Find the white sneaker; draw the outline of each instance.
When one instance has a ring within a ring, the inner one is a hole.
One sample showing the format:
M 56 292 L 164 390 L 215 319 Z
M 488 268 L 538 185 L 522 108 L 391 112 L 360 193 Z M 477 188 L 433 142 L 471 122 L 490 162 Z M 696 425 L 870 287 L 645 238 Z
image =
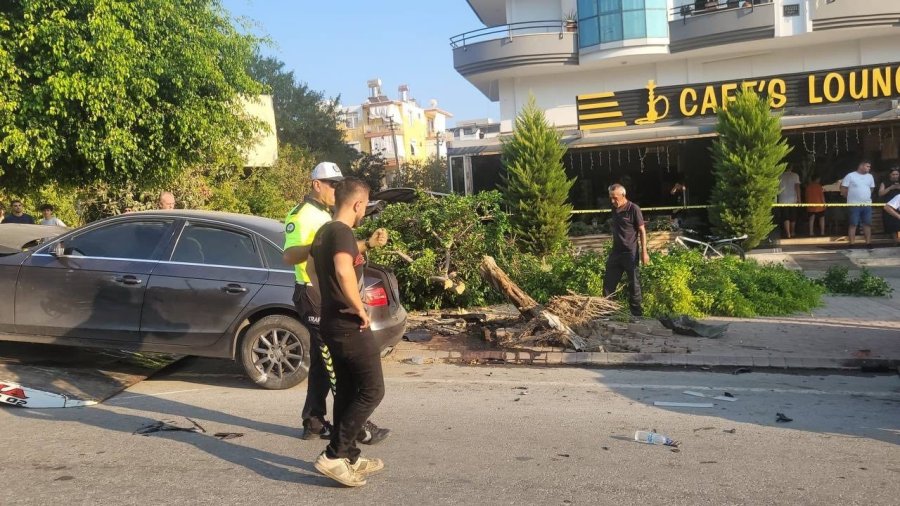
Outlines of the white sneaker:
M 350 465 L 351 469 L 352 469 L 363 477 L 374 473 L 380 471 L 384 468 L 384 463 L 381 459 L 375 458 L 370 459 L 368 458 L 359 457 L 356 463 Z
M 319 472 L 345 486 L 352 487 L 358 487 L 366 484 L 366 480 L 362 475 L 352 468 L 348 458 L 329 459 L 323 451 L 316 460 L 314 466 Z

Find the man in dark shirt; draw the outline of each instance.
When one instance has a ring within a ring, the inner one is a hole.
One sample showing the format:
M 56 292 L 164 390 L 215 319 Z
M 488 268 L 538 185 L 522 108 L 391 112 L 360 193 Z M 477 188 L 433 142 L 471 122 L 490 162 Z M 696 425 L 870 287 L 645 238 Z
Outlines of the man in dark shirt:
M 370 329 L 370 321 L 361 297 L 364 260 L 352 231 L 364 217 L 370 189 L 363 181 L 355 178 L 347 178 L 335 184 L 335 212 L 333 220 L 319 228 L 312 243 L 307 267 L 313 286 L 319 286 L 321 312 L 320 333 L 331 354 L 337 382 L 333 410 L 334 429 L 329 445 L 315 462 L 315 468 L 325 475 L 346 486 L 359 486 L 366 484 L 366 476 L 383 468 L 385 464 L 379 459 L 362 458 L 356 445 L 357 437 L 366 421 L 382 400 L 385 391 L 379 348 Z
M 32 216 L 24 212 L 24 208 L 23 203 L 19 200 L 13 200 L 11 203 L 11 214 L 5 216 L 2 223 L 7 224 L 11 223 L 32 224 L 36 224 Z
M 608 296 L 615 291 L 623 273 L 627 274 L 629 295 L 629 303 L 631 314 L 637 317 L 642 316 L 642 299 L 639 279 L 638 248 L 638 239 L 640 243 L 640 260 L 644 265 L 649 264 L 649 257 L 646 246 L 646 229 L 640 208 L 626 199 L 626 190 L 621 184 L 613 184 L 608 189 L 610 198 L 613 208 L 611 229 L 613 237 L 613 246 L 607 260 L 604 281 L 604 295 Z

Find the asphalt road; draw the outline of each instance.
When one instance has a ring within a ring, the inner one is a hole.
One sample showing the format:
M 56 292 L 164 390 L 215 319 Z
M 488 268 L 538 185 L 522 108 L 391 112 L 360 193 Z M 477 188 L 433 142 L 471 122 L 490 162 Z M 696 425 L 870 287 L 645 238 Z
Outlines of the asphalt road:
M 752 374 L 733 375 L 708 372 L 605 370 L 386 364 L 387 395 L 373 420 L 394 430 L 393 436 L 377 447 L 363 446 L 365 454 L 384 458 L 387 468 L 360 489 L 341 489 L 317 474 L 311 464 L 326 442 L 298 440 L 298 415 L 305 393 L 304 386 L 290 391 L 262 391 L 251 386 L 234 366 L 223 361 L 190 359 L 154 378 L 134 386 L 98 407 L 54 410 L 0 409 L 0 465 L 4 486 L 0 488 L 0 504 L 381 504 L 895 504 L 900 493 L 900 382 L 899 376 L 836 376 Z M 131 433 L 160 419 L 184 422 L 186 416 L 198 422 L 208 433 L 163 432 L 142 436 Z M 715 395 L 728 391 L 736 402 L 714 401 L 714 408 L 654 408 L 653 401 L 702 402 L 709 400 L 682 394 L 685 389 Z M 654 429 L 682 442 L 678 450 L 631 441 L 635 429 Z M 218 440 L 214 432 L 242 432 L 240 439 Z M 776 411 L 795 419 L 789 423 L 775 423 Z

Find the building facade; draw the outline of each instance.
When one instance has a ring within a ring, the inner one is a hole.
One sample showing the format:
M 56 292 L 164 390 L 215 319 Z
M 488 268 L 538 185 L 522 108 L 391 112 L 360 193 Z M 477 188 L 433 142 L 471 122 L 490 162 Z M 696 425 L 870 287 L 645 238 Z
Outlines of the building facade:
M 346 142 L 361 152 L 371 154 L 380 153 L 385 159 L 389 172 L 411 160 L 423 160 L 437 155 L 444 159 L 447 155 L 446 135 L 447 127 L 447 119 L 453 115 L 439 108 L 436 100 L 431 100 L 428 108 L 421 107 L 416 100 L 410 97 L 409 88 L 405 85 L 399 85 L 397 99 L 391 99 L 382 93 L 382 83 L 379 78 L 368 81 L 369 97 L 363 104 L 342 108 L 341 113 Z
M 604 207 L 607 184 L 623 181 L 638 202 L 646 206 L 670 204 L 667 188 L 679 180 L 692 189 L 691 203 L 705 203 L 712 183 L 708 149 L 715 132 L 715 110 L 726 105 L 740 88 L 751 88 L 763 94 L 780 115 L 785 134 L 794 149 L 789 162 L 806 173 L 818 173 L 826 185 L 853 169 L 855 158 L 870 157 L 878 174 L 897 162 L 897 138 L 900 132 L 900 0 L 556 0 L 468 0 L 469 4 L 485 26 L 450 38 L 456 70 L 488 98 L 500 104 L 500 136 L 511 134 L 515 117 L 531 95 L 562 134 L 568 149 L 564 162 L 571 176 L 579 178 L 571 196 L 577 210 Z M 495 187 L 502 174 L 499 139 L 454 140 L 449 149 L 452 172 L 462 176 L 454 191 L 477 191 Z

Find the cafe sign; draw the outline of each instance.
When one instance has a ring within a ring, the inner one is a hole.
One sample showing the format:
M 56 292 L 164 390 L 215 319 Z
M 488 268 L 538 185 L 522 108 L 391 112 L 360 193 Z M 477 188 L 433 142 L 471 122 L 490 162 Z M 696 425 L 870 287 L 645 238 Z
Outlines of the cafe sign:
M 739 90 L 753 90 L 765 97 L 774 111 L 790 107 L 801 107 L 900 97 L 900 63 L 827 70 L 810 73 L 800 73 L 733 81 L 723 81 L 698 85 L 658 86 L 650 79 L 644 89 L 619 92 L 607 92 L 577 95 L 578 129 L 586 131 L 642 125 L 652 125 L 661 122 L 712 115 L 720 108 L 735 100 Z

